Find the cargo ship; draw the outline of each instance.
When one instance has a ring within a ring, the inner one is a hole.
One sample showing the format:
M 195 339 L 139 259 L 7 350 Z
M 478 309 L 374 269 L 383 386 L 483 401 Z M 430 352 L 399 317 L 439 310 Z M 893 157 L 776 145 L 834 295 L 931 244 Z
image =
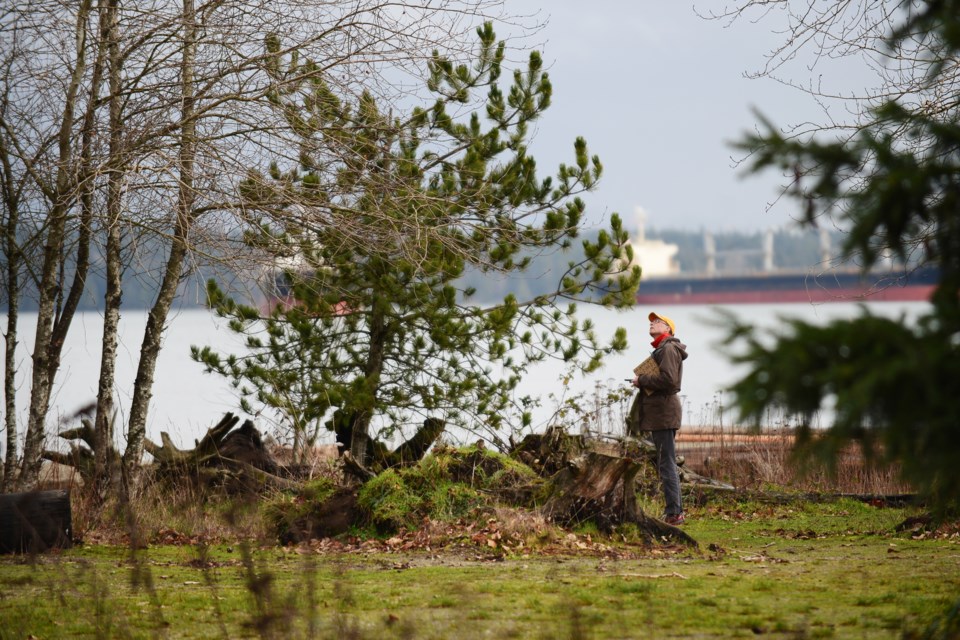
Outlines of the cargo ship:
M 717 251 L 712 234 L 705 231 L 703 249 L 706 265 L 703 273 L 687 273 L 680 271 L 677 262 L 678 246 L 661 240 L 646 238 L 644 234 L 645 213 L 638 209 L 638 233 L 632 241 L 635 260 L 643 268 L 637 298 L 637 303 L 653 305 L 699 304 L 796 303 L 914 301 L 929 301 L 939 280 L 939 270 L 936 266 L 896 265 L 890 260 L 880 269 L 865 273 L 860 269 L 838 264 L 832 256 L 829 234 L 820 229 L 820 263 L 810 268 L 777 268 L 775 264 L 773 231 L 769 230 L 762 237 L 760 247 L 725 251 Z
M 676 275 L 642 278 L 636 299 L 638 303 L 655 305 L 670 304 L 716 304 L 863 302 L 908 301 L 929 301 L 939 279 L 939 271 L 935 266 L 865 273 L 859 271 L 793 272 L 775 272 L 744 275 Z

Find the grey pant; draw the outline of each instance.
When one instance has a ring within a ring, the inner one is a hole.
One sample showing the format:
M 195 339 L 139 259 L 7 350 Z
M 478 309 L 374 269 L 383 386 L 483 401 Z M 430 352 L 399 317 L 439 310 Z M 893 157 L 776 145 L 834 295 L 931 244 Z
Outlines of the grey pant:
M 665 514 L 669 516 L 682 513 L 682 507 L 678 469 L 676 463 L 675 442 L 676 430 L 671 429 L 648 432 L 650 439 L 656 448 L 658 473 L 665 501 Z

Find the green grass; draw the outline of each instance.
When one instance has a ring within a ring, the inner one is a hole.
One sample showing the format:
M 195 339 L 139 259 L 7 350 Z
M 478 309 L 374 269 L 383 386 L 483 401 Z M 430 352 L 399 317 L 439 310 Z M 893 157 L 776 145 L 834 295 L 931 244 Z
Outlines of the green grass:
M 851 500 L 832 503 L 778 506 L 738 502 L 692 509 L 685 530 L 700 542 L 700 548 L 618 546 L 611 540 L 575 555 L 554 545 L 538 554 L 502 556 L 483 548 L 466 546 L 412 553 L 361 552 L 318 555 L 303 549 L 239 544 L 210 546 L 156 546 L 134 553 L 125 548 L 92 545 L 38 557 L 0 556 L 0 639 L 47 638 L 658 638 L 916 638 L 960 599 L 960 537 L 895 534 L 894 527 L 914 511 L 902 509 L 877 509 Z

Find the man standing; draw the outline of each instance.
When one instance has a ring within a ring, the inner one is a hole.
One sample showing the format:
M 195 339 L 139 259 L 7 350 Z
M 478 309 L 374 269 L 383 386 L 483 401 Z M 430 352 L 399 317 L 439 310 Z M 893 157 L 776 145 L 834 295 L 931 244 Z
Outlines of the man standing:
M 672 525 L 680 525 L 684 522 L 675 449 L 675 435 L 681 424 L 682 409 L 679 397 L 683 371 L 683 362 L 687 357 L 686 346 L 675 336 L 676 326 L 670 318 L 651 312 L 648 317 L 650 322 L 649 331 L 654 349 L 651 356 L 659 368 L 659 373 L 653 375 L 639 374 L 633 380 L 633 384 L 639 391 L 632 406 L 628 423 L 628 435 L 638 436 L 640 431 L 647 432 L 656 449 L 658 473 L 666 505 L 664 521 Z

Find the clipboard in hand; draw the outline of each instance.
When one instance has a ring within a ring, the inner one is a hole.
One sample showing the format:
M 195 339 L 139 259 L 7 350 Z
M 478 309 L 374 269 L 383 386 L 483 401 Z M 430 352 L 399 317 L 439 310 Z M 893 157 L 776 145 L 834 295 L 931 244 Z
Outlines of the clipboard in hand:
M 635 367 L 633 371 L 635 375 L 659 375 L 660 372 L 659 367 L 652 356 L 646 359 L 636 367 Z M 653 390 L 648 388 L 643 388 L 646 395 L 652 395 Z

